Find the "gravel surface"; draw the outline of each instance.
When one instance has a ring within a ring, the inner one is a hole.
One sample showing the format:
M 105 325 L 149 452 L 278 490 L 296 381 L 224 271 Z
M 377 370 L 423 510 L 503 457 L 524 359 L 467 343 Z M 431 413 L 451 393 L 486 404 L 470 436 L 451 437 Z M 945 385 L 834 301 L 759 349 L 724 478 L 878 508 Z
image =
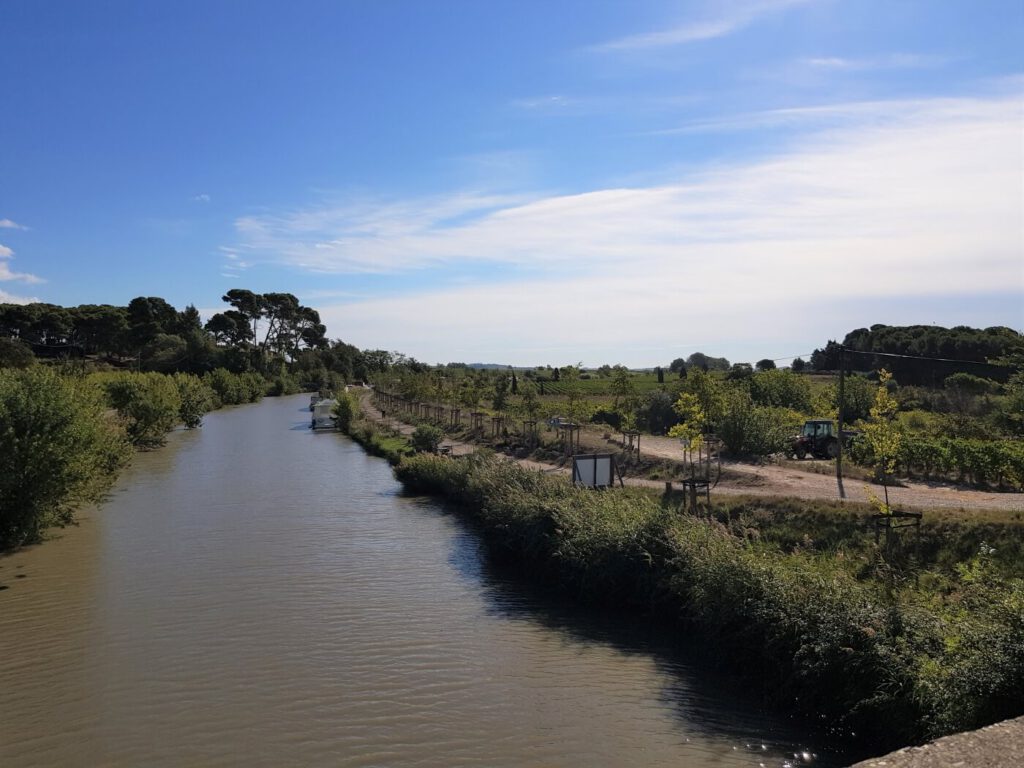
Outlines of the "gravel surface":
M 776 496 L 809 499 L 839 500 L 840 496 L 832 464 L 822 461 L 806 460 L 800 463 L 792 462 L 759 465 L 723 460 L 723 469 L 729 470 L 728 475 L 714 489 L 714 494 Z M 960 509 L 968 513 L 974 511 L 1024 511 L 1024 494 L 1017 492 L 986 492 L 945 484 L 903 480 L 900 487 L 889 488 L 890 504 L 896 509 Z M 644 456 L 680 460 L 682 452 L 678 441 L 670 438 L 642 435 L 641 451 Z M 846 497 L 850 501 L 869 502 L 868 490 L 880 496 L 883 488 L 855 478 L 843 478 Z M 373 404 L 369 392 L 364 393 L 361 404 L 368 418 L 383 422 L 405 434 L 411 434 L 414 428 L 391 417 L 385 420 Z M 601 428 L 585 428 L 582 442 L 586 450 L 604 447 L 610 450 L 619 450 L 619 445 L 614 439 L 604 440 Z M 538 470 L 569 474 L 567 469 L 524 459 L 521 464 Z M 450 446 L 455 454 L 471 452 L 477 447 L 473 444 L 445 439 L 443 445 Z M 664 481 L 653 481 L 636 478 L 626 478 L 627 484 L 646 487 L 664 488 Z

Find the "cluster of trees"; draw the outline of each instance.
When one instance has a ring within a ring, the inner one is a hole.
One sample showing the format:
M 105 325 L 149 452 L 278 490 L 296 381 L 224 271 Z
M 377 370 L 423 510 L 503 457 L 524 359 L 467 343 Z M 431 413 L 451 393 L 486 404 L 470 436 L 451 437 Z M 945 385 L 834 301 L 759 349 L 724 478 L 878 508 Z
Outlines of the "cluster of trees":
M 949 328 L 938 326 L 889 326 L 878 324 L 868 327 L 849 332 L 840 344 L 830 340 L 823 349 L 816 349 L 810 359 L 810 367 L 818 371 L 838 371 L 840 346 L 853 352 L 846 365 L 853 370 L 875 370 L 886 367 L 901 385 L 940 387 L 949 376 L 958 373 L 966 373 L 1005 382 L 1013 370 L 1012 364 L 1024 358 L 1024 336 L 1010 328 L 1000 327 L 977 329 L 964 326 Z M 904 358 L 884 357 L 873 353 L 912 356 Z M 934 359 L 939 359 L 963 362 L 939 362 Z
M 204 324 L 194 305 L 179 310 L 160 297 L 137 297 L 124 306 L 89 304 L 69 307 L 40 303 L 22 305 L 0 304 L 0 367 L 24 368 L 40 358 L 76 359 L 86 357 L 99 360 L 115 368 L 128 368 L 145 372 L 206 374 L 220 367 L 233 373 L 254 372 L 279 381 L 278 393 L 336 385 L 342 381 L 365 380 L 395 365 L 412 365 L 424 370 L 429 367 L 401 355 L 380 350 L 361 350 L 340 340 L 328 340 L 317 310 L 304 306 L 290 293 L 257 293 L 243 289 L 231 289 L 222 298 L 231 307 L 215 314 Z

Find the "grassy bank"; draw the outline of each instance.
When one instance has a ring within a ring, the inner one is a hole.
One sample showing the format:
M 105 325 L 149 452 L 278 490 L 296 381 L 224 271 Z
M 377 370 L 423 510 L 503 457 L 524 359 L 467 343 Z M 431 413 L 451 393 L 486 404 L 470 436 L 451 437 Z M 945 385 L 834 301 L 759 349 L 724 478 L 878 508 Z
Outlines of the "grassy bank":
M 572 488 L 564 479 L 547 477 L 483 454 L 456 460 L 421 455 L 401 460 L 395 473 L 410 491 L 446 495 L 479 521 L 492 546 L 527 564 L 532 571 L 587 599 L 655 607 L 660 614 L 699 630 L 732 666 L 758 680 L 783 705 L 882 749 L 984 724 L 1024 712 L 1024 587 L 1019 570 L 1020 525 L 941 521 L 924 533 L 917 551 L 906 541 L 883 552 L 866 525 L 866 510 L 763 500 L 731 501 L 713 508 L 710 520 L 680 515 L 674 499 L 630 489 L 601 493 Z

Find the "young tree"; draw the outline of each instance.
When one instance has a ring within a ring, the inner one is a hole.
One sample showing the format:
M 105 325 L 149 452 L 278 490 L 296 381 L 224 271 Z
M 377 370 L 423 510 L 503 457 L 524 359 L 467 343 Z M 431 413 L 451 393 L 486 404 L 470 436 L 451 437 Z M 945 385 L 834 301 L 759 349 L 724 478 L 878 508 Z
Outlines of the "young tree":
M 882 514 L 891 514 L 892 510 L 889 502 L 888 491 L 889 479 L 895 471 L 896 463 L 902 443 L 903 435 L 897 420 L 898 402 L 889 391 L 888 384 L 893 376 L 883 368 L 879 373 L 879 383 L 875 393 L 874 402 L 870 409 L 870 420 L 863 425 L 863 435 L 871 449 L 877 478 L 883 483 L 884 501 L 879 500 L 869 493 L 869 496 Z

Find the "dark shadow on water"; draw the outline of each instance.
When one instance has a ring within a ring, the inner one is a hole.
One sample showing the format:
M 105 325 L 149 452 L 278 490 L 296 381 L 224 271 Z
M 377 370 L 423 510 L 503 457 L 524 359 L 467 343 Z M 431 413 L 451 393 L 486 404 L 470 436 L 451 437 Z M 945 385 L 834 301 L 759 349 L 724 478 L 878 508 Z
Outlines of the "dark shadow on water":
M 767 691 L 752 684 L 749 676 L 730 675 L 728 659 L 717 658 L 712 648 L 698 636 L 687 636 L 681 625 L 638 610 L 594 607 L 580 602 L 526 572 L 522 566 L 503 562 L 491 555 L 474 522 L 447 505 L 434 499 L 410 497 L 416 499 L 415 507 L 422 513 L 453 517 L 460 522 L 447 558 L 452 569 L 468 582 L 478 585 L 490 614 L 509 621 L 530 623 L 561 635 L 574 644 L 607 646 L 626 656 L 641 655 L 652 660 L 666 682 L 660 699 L 680 723 L 683 737 L 687 731 L 711 735 L 732 743 L 736 749 L 764 755 L 764 765 L 781 765 L 783 760 L 822 767 L 847 765 L 868 755 L 828 731 L 827 725 L 784 714 L 768 702 Z M 816 756 L 809 764 L 796 757 L 805 751 Z

